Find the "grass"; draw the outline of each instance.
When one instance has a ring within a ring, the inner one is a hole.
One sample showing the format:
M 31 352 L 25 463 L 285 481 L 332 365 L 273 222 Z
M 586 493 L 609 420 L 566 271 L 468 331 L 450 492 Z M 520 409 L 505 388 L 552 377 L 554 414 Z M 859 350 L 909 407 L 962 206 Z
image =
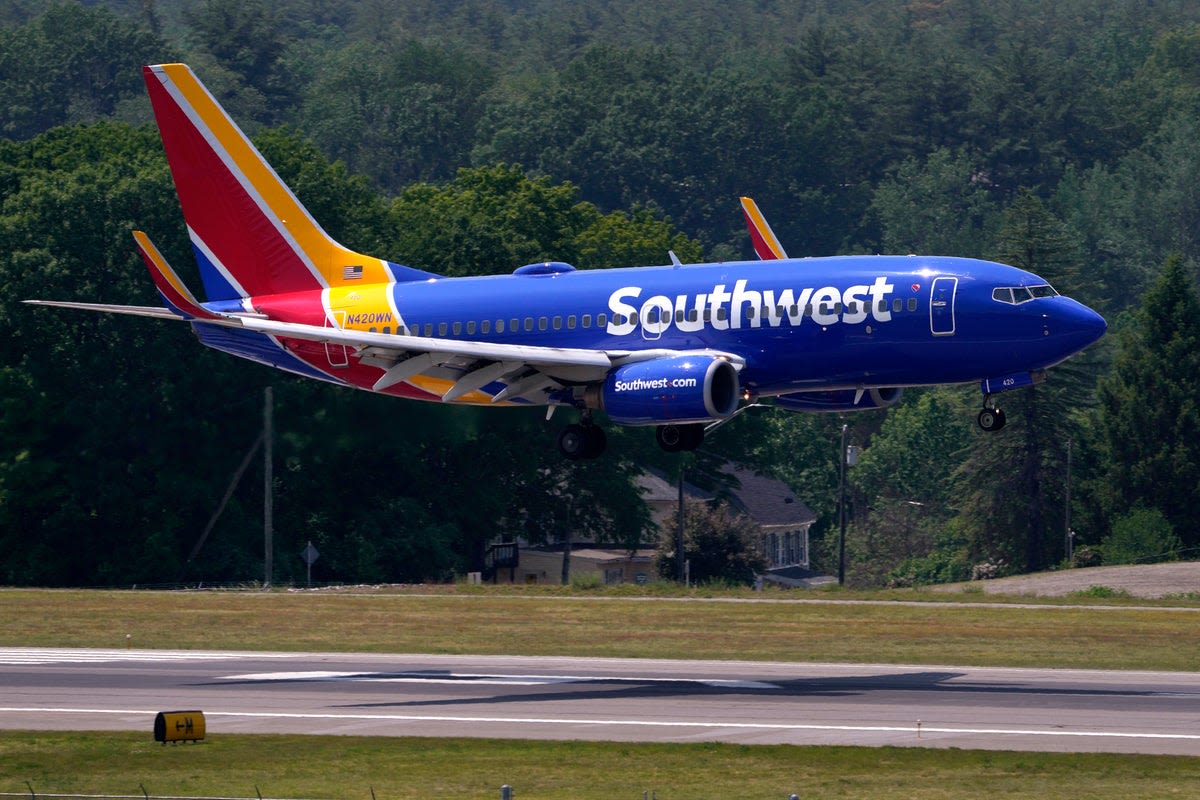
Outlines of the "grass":
M 161 746 L 145 735 L 121 733 L 0 732 L 0 792 L 30 793 L 26 781 L 39 793 L 93 793 L 153 796 L 302 797 L 342 800 L 498 797 L 501 784 L 510 784 L 519 800 L 637 800 L 652 792 L 660 800 L 709 798 L 780 799 L 795 793 L 804 798 L 940 799 L 969 797 L 1062 799 L 1069 798 L 1180 798 L 1193 796 L 1200 783 L 1200 760 L 1186 757 L 996 752 L 891 748 L 760 746 L 706 743 L 678 745 L 410 738 L 227 735 L 196 745 Z
M 62 646 L 508 654 L 835 661 L 1187 670 L 1200 670 L 1200 622 L 1193 598 L 1178 598 L 1182 607 L 1120 608 L 1106 592 L 1086 592 L 1066 605 L 1016 606 L 977 596 L 884 595 L 920 603 L 855 602 L 852 593 L 791 594 L 704 590 L 598 591 L 584 588 L 507 590 L 460 586 L 409 591 L 299 592 L 211 592 L 0 590 L 0 646 Z M 87 793 L 198 796 L 374 799 L 497 797 L 501 783 L 513 785 L 517 798 L 663 798 L 871 798 L 875 800 L 979 797 L 1000 798 L 1177 798 L 1193 796 L 1200 783 L 1200 759 L 1163 756 L 994 752 L 932 749 L 510 741 L 474 739 L 219 735 L 197 745 L 157 746 L 147 733 L 0 731 L 0 792 Z
M 184 649 L 224 649 L 550 655 L 605 657 L 826 661 L 1200 671 L 1200 616 L 1187 608 L 1101 608 L 1079 605 L 1022 607 L 1000 604 L 897 603 L 757 602 L 665 598 L 451 590 L 433 594 L 377 593 L 100 591 L 0 590 L 0 646 L 124 647 Z

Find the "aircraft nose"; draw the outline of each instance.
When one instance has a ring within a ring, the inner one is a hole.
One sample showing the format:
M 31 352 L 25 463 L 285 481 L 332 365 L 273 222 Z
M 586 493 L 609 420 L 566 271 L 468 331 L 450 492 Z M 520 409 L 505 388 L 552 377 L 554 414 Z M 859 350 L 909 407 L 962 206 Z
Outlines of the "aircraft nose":
M 1058 314 L 1054 314 L 1048 322 L 1048 332 L 1068 342 L 1072 348 L 1072 352 L 1078 352 L 1100 339 L 1107 331 L 1107 323 L 1101 315 L 1084 305 L 1064 297 L 1064 306 Z

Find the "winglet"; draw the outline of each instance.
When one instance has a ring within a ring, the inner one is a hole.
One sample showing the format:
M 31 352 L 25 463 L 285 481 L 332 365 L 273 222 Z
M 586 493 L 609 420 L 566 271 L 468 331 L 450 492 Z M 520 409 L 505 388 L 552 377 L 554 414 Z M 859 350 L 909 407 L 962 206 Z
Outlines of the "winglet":
M 172 312 L 185 319 L 216 319 L 221 318 L 201 306 L 145 233 L 141 231 L 134 231 L 133 235 L 153 281 L 164 301 Z
M 782 246 L 752 198 L 742 196 L 740 200 L 748 226 L 754 248 L 760 260 L 771 260 L 786 259 L 787 255 Z

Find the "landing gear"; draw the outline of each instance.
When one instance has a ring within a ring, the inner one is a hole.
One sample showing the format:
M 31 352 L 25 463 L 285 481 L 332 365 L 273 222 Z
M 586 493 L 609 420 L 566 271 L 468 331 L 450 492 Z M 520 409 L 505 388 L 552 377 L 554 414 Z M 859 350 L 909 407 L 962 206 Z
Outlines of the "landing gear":
M 561 453 L 565 458 L 572 460 L 582 460 L 596 458 L 604 452 L 607 443 L 607 439 L 603 429 L 589 421 L 579 424 L 572 424 L 565 427 L 558 436 L 558 446 Z
M 1006 423 L 1006 418 L 1005 414 L 1001 409 L 992 407 L 992 408 L 985 407 L 979 414 L 977 418 L 978 425 L 982 430 L 990 432 L 998 431 L 1004 427 Z
M 704 440 L 704 424 L 695 424 L 673 425 L 660 425 L 656 429 L 656 441 L 663 450 L 670 452 L 692 451 L 698 448 Z

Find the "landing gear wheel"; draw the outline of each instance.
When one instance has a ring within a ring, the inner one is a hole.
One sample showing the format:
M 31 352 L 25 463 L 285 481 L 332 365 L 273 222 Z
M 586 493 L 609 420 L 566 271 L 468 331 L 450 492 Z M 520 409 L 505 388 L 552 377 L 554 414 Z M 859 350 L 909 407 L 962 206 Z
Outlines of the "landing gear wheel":
M 702 444 L 704 436 L 704 426 L 700 424 L 688 424 L 684 425 L 664 425 L 656 427 L 656 441 L 662 449 L 668 452 L 692 451 L 696 449 Z
M 998 431 L 1004 427 L 1006 423 L 1006 417 L 1003 411 L 998 408 L 985 408 L 979 412 L 977 420 L 979 427 L 985 431 L 992 432 Z
M 571 460 L 580 460 L 594 458 L 602 454 L 606 447 L 606 435 L 600 426 L 585 424 L 572 424 L 565 427 L 560 433 L 558 439 L 558 447 L 563 456 Z

